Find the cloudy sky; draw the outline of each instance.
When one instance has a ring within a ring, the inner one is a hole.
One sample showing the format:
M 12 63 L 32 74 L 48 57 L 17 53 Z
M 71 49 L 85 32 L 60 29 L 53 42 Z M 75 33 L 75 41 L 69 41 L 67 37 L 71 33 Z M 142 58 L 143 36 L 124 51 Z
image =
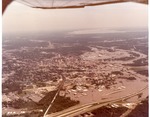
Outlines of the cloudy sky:
M 48 10 L 34 9 L 16 2 L 13 2 L 4 13 L 2 21 L 3 21 L 3 32 L 5 33 L 28 32 L 51 31 L 55 31 L 66 30 L 74 29 L 78 30 L 79 29 L 106 28 L 106 27 L 111 28 L 132 28 L 147 27 L 148 23 L 148 6 L 146 5 L 134 3 L 123 3 L 108 5 L 99 6 L 87 7 L 80 9 L 65 9 L 53 10 L 55 9 Z

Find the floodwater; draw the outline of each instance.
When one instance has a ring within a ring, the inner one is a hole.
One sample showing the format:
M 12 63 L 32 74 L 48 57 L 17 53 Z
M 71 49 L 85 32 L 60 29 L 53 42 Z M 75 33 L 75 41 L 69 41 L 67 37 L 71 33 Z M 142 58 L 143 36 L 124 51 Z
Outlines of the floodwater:
M 147 81 L 142 81 L 146 78 L 142 79 L 138 78 L 137 79 L 132 81 L 133 80 L 119 80 L 118 78 L 118 82 L 116 85 L 113 86 L 109 89 L 102 88 L 98 90 L 99 89 L 96 89 L 92 88 L 92 87 L 87 90 L 89 91 L 82 91 L 85 93 L 78 93 L 78 92 L 75 94 L 72 92 L 66 96 L 72 97 L 70 98 L 74 100 L 79 100 L 80 102 L 80 104 L 85 104 L 95 102 L 100 102 L 106 100 L 118 99 L 119 98 L 130 95 L 130 94 L 134 94 L 138 92 L 149 84 L 148 83 Z M 148 96 L 148 88 L 141 92 L 143 93 L 141 98 L 144 98 Z M 135 102 L 138 100 L 138 96 L 134 96 L 136 97 L 130 99 L 130 101 Z M 120 81 L 122 81 L 122 83 L 119 82 Z

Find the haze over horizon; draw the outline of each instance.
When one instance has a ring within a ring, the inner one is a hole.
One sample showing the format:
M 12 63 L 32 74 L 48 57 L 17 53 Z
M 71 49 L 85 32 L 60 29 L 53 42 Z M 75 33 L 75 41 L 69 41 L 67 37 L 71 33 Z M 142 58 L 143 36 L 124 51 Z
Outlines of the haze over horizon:
M 107 5 L 88 7 L 87 7 L 80 9 L 54 9 L 50 10 L 34 9 L 16 2 L 13 2 L 4 13 L 2 21 L 3 21 L 3 33 L 17 33 L 36 32 L 47 31 L 51 32 L 56 31 L 72 30 L 87 29 L 100 28 L 98 29 L 109 28 L 133 28 L 148 27 L 148 6 L 146 5 L 135 3 L 122 3 Z

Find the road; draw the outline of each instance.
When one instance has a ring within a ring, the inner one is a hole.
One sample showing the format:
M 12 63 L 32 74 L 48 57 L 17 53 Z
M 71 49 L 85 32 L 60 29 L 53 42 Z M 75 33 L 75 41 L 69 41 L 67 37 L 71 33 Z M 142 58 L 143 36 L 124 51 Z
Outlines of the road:
M 66 80 L 64 76 L 62 76 L 62 80 L 63 79 L 60 85 L 59 86 L 57 91 L 51 102 L 45 112 L 43 116 L 43 117 L 47 117 L 46 116 L 49 110 L 53 104 L 56 98 L 64 84 L 65 80 Z
M 146 86 L 142 89 L 137 92 L 130 94 L 126 96 L 125 96 L 115 99 L 104 101 L 99 102 L 95 102 L 88 104 L 82 105 L 78 105 L 64 110 L 60 112 L 55 113 L 44 116 L 47 117 L 71 117 L 75 116 L 91 111 L 101 107 L 107 105 L 111 103 L 114 103 L 119 101 L 123 101 L 131 98 L 136 96 L 142 92 L 149 87 L 147 86 L 149 85 Z

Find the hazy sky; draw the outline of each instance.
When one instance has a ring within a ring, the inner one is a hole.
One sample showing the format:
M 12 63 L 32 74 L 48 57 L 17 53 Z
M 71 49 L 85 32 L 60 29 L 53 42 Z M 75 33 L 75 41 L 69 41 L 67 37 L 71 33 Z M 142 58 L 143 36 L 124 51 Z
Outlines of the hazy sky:
M 49 31 L 66 30 L 71 29 L 102 28 L 106 27 L 115 28 L 121 27 L 125 28 L 146 27 L 148 24 L 148 6 L 146 5 L 134 3 L 123 3 L 108 5 L 90 7 L 86 7 L 81 9 L 62 9 L 54 10 L 52 9 L 50 10 L 34 9 L 16 2 L 13 2 L 4 13 L 2 21 L 3 21 L 3 32 L 9 32 L 7 33 L 14 32 L 24 32 Z

